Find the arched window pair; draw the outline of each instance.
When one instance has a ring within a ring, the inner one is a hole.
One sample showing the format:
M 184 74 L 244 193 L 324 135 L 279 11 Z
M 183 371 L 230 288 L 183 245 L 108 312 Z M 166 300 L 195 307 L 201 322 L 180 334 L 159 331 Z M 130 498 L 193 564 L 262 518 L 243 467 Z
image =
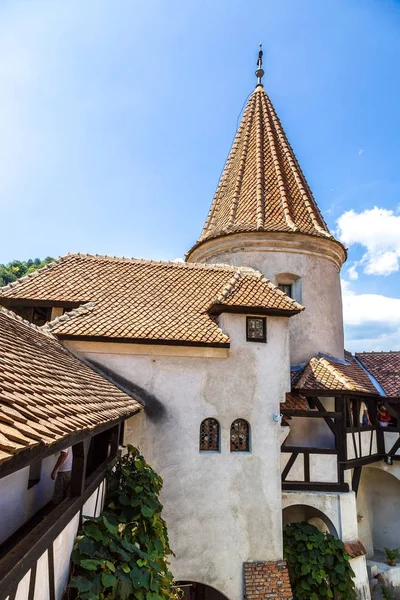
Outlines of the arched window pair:
M 199 447 L 200 451 L 220 451 L 220 424 L 215 418 L 208 418 L 203 420 L 200 426 L 200 432 Z M 237 419 L 231 424 L 230 433 L 230 452 L 248 452 L 250 449 L 250 427 L 248 422 L 243 419 Z

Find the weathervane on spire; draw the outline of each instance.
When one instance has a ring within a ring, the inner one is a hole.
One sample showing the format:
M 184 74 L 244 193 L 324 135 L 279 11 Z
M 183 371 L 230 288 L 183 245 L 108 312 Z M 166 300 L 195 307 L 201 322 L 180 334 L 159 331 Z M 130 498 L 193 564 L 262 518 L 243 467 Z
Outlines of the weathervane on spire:
M 262 67 L 262 58 L 263 56 L 262 43 L 259 44 L 259 49 L 257 65 L 258 67 L 255 73 L 255 74 L 257 78 L 257 85 L 262 85 L 262 81 L 261 80 L 264 75 L 264 71 Z

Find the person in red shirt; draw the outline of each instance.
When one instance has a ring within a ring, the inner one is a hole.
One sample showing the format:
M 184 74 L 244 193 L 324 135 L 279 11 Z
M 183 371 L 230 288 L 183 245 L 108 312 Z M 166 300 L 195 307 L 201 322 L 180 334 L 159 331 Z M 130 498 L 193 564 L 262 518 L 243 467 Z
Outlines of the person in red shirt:
M 381 427 L 388 427 L 391 417 L 385 406 L 383 404 L 377 408 L 378 412 L 378 417 L 379 423 Z

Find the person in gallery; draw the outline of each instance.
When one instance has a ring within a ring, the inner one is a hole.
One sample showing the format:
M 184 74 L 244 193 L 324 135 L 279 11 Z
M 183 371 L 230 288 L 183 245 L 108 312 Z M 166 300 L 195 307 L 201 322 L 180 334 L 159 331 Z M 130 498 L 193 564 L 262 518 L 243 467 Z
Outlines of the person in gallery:
M 51 478 L 55 481 L 53 496 L 53 503 L 56 505 L 60 504 L 68 495 L 71 477 L 73 457 L 72 447 L 69 447 L 61 450 L 56 463 L 51 474 Z
M 369 415 L 367 406 L 365 402 L 361 400 L 360 407 L 360 424 L 366 426 L 371 426 L 371 423 Z
M 388 427 L 391 417 L 385 406 L 383 404 L 377 407 L 378 414 L 378 418 L 379 424 L 382 427 Z

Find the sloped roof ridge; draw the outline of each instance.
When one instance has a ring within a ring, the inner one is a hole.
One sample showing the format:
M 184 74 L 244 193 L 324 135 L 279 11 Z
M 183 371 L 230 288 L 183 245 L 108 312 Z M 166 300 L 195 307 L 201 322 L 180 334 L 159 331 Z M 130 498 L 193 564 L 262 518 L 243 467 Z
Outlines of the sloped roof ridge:
M 367 354 L 400 354 L 400 350 L 389 350 L 385 351 L 368 351 L 356 352 L 355 355 L 356 356 Z
M 56 327 L 60 324 L 64 323 L 78 316 L 88 314 L 95 306 L 96 302 L 87 302 L 78 307 L 71 310 L 58 317 L 47 323 L 40 328 L 41 331 L 51 332 L 52 329 Z
M 72 255 L 68 253 L 67 255 L 63 255 L 55 259 L 50 263 L 46 264 L 32 272 L 25 275 L 19 278 L 15 281 L 9 283 L 4 286 L 0 287 L 0 295 L 3 290 L 11 289 L 18 286 L 22 284 L 26 281 L 33 278 L 38 276 L 42 272 L 49 269 L 53 268 L 57 264 L 58 264 L 64 260 L 69 256 Z
M 78 253 L 69 253 L 59 257 L 52 262 L 31 273 L 20 278 L 16 281 L 9 284 L 0 289 L 0 294 L 2 289 L 7 289 L 8 287 L 17 285 L 24 280 L 33 276 L 37 276 L 41 271 L 65 260 L 77 257 L 110 261 L 134 263 L 139 263 L 172 266 L 177 268 L 190 269 L 218 270 L 231 271 L 236 271 L 240 269 L 244 269 L 244 267 L 235 266 L 225 263 L 215 263 L 211 264 L 207 263 L 193 262 L 189 263 L 185 262 L 177 262 L 173 260 L 160 260 L 131 257 L 94 254 L 77 252 Z M 256 269 L 248 268 L 246 267 L 249 273 L 252 271 L 256 272 Z
M 56 341 L 57 339 L 51 332 L 47 330 L 43 327 L 40 327 L 30 322 L 14 312 L 0 305 L 0 313 L 4 314 L 9 318 L 19 322 L 27 326 L 31 329 L 44 335 L 46 335 Z

